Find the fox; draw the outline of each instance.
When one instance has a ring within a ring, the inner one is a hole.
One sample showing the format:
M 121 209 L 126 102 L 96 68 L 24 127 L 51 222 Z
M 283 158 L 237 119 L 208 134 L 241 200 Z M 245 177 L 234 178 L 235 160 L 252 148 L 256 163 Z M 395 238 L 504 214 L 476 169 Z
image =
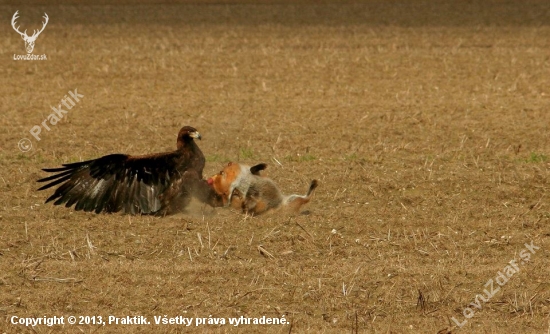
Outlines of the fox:
M 215 192 L 222 197 L 223 205 L 242 210 L 243 213 L 254 215 L 258 215 L 281 208 L 287 208 L 294 212 L 298 212 L 302 206 L 310 202 L 315 190 L 318 186 L 318 180 L 312 180 L 306 194 L 302 195 L 294 194 L 288 195 L 284 195 L 272 179 L 263 176 L 259 173 L 267 168 L 267 164 L 263 163 L 258 164 L 251 167 L 247 165 L 230 162 L 222 170 L 207 180 L 208 184 L 211 185 Z

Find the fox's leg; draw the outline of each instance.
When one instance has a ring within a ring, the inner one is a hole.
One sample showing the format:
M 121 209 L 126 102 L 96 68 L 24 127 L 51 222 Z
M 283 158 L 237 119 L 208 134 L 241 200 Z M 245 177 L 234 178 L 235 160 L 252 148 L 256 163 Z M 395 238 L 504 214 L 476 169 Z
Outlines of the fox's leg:
M 306 204 L 310 201 L 313 194 L 318 185 L 318 181 L 317 180 L 313 180 L 310 184 L 310 186 L 306 195 L 291 195 L 287 197 L 287 202 L 286 202 L 289 208 L 294 211 L 299 211 L 302 206 Z
M 253 213 L 256 206 L 257 202 L 256 198 L 248 196 L 243 200 L 242 207 L 243 213 Z
M 258 215 L 262 213 L 263 213 L 269 209 L 268 205 L 266 201 L 262 199 L 261 199 L 257 201 L 255 206 L 254 209 L 254 213 Z

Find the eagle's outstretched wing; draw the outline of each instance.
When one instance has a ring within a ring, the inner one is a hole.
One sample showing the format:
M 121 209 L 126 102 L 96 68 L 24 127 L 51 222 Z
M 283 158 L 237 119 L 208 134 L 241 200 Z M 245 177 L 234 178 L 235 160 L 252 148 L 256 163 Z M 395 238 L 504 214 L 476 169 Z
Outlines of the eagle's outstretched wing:
M 38 182 L 50 182 L 38 190 L 44 190 L 59 184 L 64 183 L 45 202 L 55 201 L 55 205 L 65 204 L 66 208 L 75 204 L 75 210 L 102 212 L 120 212 L 135 214 L 141 213 L 145 214 L 158 212 L 170 199 L 166 195 L 168 189 L 183 186 L 183 180 L 178 168 L 178 157 L 176 153 L 168 153 L 159 155 L 140 157 L 133 157 L 122 154 L 112 154 L 93 160 L 68 164 L 64 164 L 62 168 L 42 169 L 57 174 L 38 180 Z
M 54 205 L 65 204 L 66 208 L 75 205 L 75 210 L 102 212 L 120 212 L 135 214 L 168 213 L 185 207 L 193 195 L 205 203 L 215 206 L 222 206 L 222 200 L 202 177 L 205 160 L 204 156 L 193 139 L 201 139 L 200 135 L 193 127 L 185 126 L 179 131 L 176 150 L 172 152 L 140 156 L 131 156 L 123 154 L 112 154 L 88 161 L 65 164 L 61 168 L 43 169 L 45 171 L 57 174 L 38 180 L 38 182 L 50 182 L 37 190 L 43 190 L 61 184 L 45 202 L 55 201 Z

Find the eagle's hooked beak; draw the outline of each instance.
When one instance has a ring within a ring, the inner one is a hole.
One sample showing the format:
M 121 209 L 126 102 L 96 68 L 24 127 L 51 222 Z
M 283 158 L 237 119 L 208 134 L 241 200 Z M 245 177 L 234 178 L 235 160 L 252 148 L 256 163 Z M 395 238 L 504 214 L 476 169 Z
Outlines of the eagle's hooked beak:
M 201 140 L 202 137 L 201 136 L 199 132 L 195 131 L 193 132 L 191 132 L 189 133 L 190 137 Z

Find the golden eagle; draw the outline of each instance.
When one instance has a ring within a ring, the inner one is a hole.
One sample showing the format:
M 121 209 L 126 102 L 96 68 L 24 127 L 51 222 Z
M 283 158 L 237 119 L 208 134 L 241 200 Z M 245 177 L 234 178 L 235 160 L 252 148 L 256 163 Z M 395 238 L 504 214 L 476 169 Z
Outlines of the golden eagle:
M 185 208 L 193 196 L 212 206 L 222 206 L 222 200 L 207 183 L 202 174 L 205 163 L 204 155 L 193 139 L 202 139 L 199 133 L 194 127 L 186 126 L 179 131 L 177 139 L 177 150 L 170 152 L 139 156 L 133 156 L 122 154 L 112 154 L 88 161 L 65 164 L 60 168 L 43 169 L 43 171 L 57 174 L 39 180 L 36 182 L 50 182 L 37 190 L 44 190 L 62 183 L 60 187 L 45 202 L 55 201 L 54 205 L 65 204 L 66 208 L 75 205 L 75 210 L 102 212 L 120 212 L 134 214 L 168 214 Z

